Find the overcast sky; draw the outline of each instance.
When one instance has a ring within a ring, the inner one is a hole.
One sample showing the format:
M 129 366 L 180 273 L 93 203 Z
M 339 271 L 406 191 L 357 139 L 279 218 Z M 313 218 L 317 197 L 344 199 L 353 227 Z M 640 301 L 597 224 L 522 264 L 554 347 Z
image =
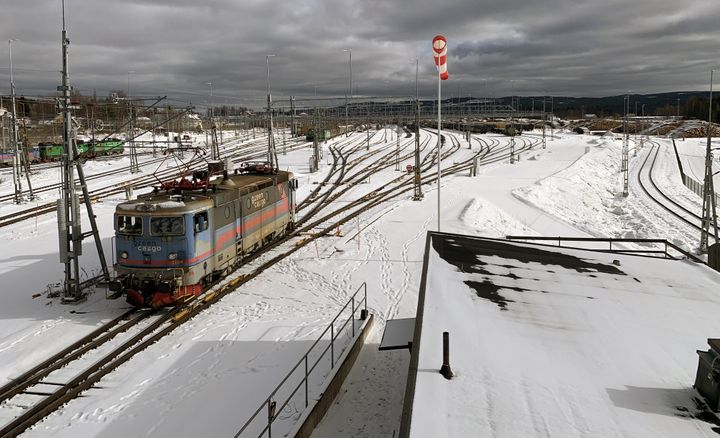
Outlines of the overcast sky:
M 419 59 L 420 95 L 431 97 L 436 91 L 436 74 L 431 51 L 431 38 L 437 33 L 447 36 L 450 80 L 443 82 L 443 95 L 505 96 L 509 94 L 591 96 L 707 89 L 710 68 L 720 65 L 720 4 L 715 0 L 330 0 L 261 1 L 250 0 L 66 0 L 66 16 L 70 46 L 70 82 L 84 94 L 106 95 L 111 89 L 126 89 L 129 70 L 132 94 L 167 95 L 199 105 L 206 105 L 211 81 L 215 104 L 262 105 L 266 87 L 266 54 L 277 55 L 269 60 L 273 97 L 344 95 L 349 87 L 348 48 L 352 49 L 353 95 L 415 95 L 415 58 Z M 60 81 L 61 0 L 1 0 L 0 5 L 0 33 L 5 45 L 0 61 L 0 88 L 9 89 L 8 38 L 20 38 L 12 44 L 16 90 L 26 95 L 42 95 L 52 92 Z

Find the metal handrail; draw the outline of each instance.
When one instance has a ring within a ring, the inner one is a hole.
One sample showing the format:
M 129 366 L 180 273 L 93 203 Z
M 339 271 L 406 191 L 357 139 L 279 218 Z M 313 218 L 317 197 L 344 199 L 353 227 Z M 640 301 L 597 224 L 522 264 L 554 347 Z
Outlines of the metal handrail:
M 330 348 L 331 352 L 331 369 L 335 366 L 335 358 L 334 345 L 336 337 L 335 324 L 341 315 L 351 306 L 351 311 L 350 315 L 340 328 L 339 333 L 343 330 L 349 322 L 353 321 L 356 311 L 360 310 L 362 314 L 367 311 L 367 285 L 364 281 L 349 299 L 331 322 L 319 336 L 305 354 L 288 373 L 245 423 L 235 436 L 237 438 L 247 429 L 265 407 L 267 407 L 267 424 L 257 436 L 261 437 L 267 432 L 269 438 L 272 436 L 272 424 L 277 417 L 276 412 L 281 412 L 304 383 L 305 389 L 305 408 L 309 406 L 309 397 L 308 378 Z M 277 410 L 277 402 L 272 399 L 280 390 L 299 367 L 304 364 L 304 374 L 303 378 L 287 397 Z M 331 334 L 330 344 L 324 348 L 312 366 L 308 367 L 308 356 L 327 333 L 329 330 Z M 356 296 L 363 289 L 363 298 L 356 303 Z M 355 323 L 352 322 L 352 333 L 355 338 Z
M 606 242 L 610 245 L 608 251 L 613 252 L 633 254 L 631 253 L 660 254 L 664 254 L 666 258 L 676 259 L 668 251 L 669 247 L 686 257 L 698 263 L 707 264 L 704 260 L 690 253 L 676 245 L 664 239 L 623 238 L 615 238 L 609 237 L 605 238 L 587 237 L 565 237 L 559 236 L 555 237 L 539 236 L 519 236 L 507 235 L 506 240 L 549 241 L 557 242 L 557 246 L 561 247 L 563 241 L 568 242 Z M 664 245 L 665 250 L 637 250 L 617 248 L 612 247 L 613 243 L 642 243 L 659 244 Z M 587 248 L 576 248 L 577 249 L 589 249 Z

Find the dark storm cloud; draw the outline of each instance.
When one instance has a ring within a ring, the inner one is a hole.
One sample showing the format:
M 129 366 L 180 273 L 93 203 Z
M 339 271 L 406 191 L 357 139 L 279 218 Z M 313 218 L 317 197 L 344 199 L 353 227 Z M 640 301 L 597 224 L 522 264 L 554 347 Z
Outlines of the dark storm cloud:
M 132 93 L 165 94 L 201 105 L 208 101 L 209 82 L 213 82 L 214 103 L 262 105 L 266 73 L 265 54 L 278 55 L 270 60 L 273 92 L 278 100 L 291 95 L 343 95 L 348 89 L 348 55 L 343 48 L 353 48 L 353 93 L 365 95 L 405 95 L 414 94 L 415 58 L 420 60 L 421 93 L 430 97 L 434 90 L 435 71 L 430 51 L 430 39 L 439 32 L 449 39 L 449 67 L 451 78 L 446 84 L 446 95 L 562 94 L 580 96 L 600 96 L 627 92 L 644 93 L 707 88 L 708 70 L 718 63 L 718 6 L 707 0 L 648 0 L 624 1 L 546 0 L 542 2 L 455 0 L 442 2 L 426 0 L 302 0 L 290 2 L 247 0 L 129 0 L 67 0 L 66 9 L 71 48 L 71 82 L 85 94 L 127 88 L 128 70 L 136 71 L 130 77 Z M 4 0 L 0 5 L 0 39 L 21 38 L 13 46 L 17 90 L 27 94 L 51 93 L 59 81 L 60 57 L 60 0 Z M 7 88 L 8 71 L 7 56 L 0 56 L 0 87 Z

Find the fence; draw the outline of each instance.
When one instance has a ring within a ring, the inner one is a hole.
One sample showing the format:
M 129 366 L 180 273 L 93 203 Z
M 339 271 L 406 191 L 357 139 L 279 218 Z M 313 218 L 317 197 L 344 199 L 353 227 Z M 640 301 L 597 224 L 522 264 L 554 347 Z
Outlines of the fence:
M 703 188 L 704 184 L 687 175 L 683 172 L 681 172 L 681 176 L 683 184 L 689 189 L 702 198 L 703 196 Z M 717 194 L 715 194 L 716 201 L 716 205 L 720 205 L 720 196 Z
M 685 173 L 682 164 L 675 142 L 673 137 L 672 141 L 682 181 L 685 186 L 703 199 L 703 192 L 704 184 L 696 180 L 690 176 Z M 716 205 L 720 204 L 720 196 L 717 194 L 715 194 L 716 201 Z
M 304 409 L 308 409 L 311 392 L 311 379 L 317 379 L 315 383 L 322 383 L 326 377 L 336 366 L 335 359 L 341 356 L 355 338 L 356 332 L 356 323 L 355 314 L 359 311 L 359 320 L 365 320 L 367 316 L 367 283 L 362 283 L 331 322 L 320 335 L 304 355 L 260 405 L 235 436 L 237 438 L 244 433 L 249 433 L 251 428 L 260 429 L 258 434 L 246 435 L 262 437 L 266 434 L 268 438 L 272 437 L 273 424 L 280 418 L 278 413 L 283 411 L 298 393 L 300 389 L 304 387 Z M 319 366 L 329 351 L 330 368 L 323 373 Z M 343 333 L 350 336 L 350 342 L 344 342 L 339 339 Z M 329 332 L 330 338 L 323 349 L 321 343 Z M 276 400 L 281 392 L 286 394 L 281 403 Z M 350 309 L 347 319 L 338 321 Z M 362 291 L 362 298 L 358 300 L 357 296 Z M 265 416 L 259 416 L 265 411 Z M 309 358 L 314 355 L 314 360 Z
M 676 245 L 664 239 L 650 239 L 616 238 L 554 237 L 520 236 L 509 236 L 505 239 L 512 240 L 537 241 L 544 241 L 557 242 L 557 247 L 562 247 L 563 242 L 579 242 L 602 243 L 608 244 L 607 249 L 603 248 L 582 247 L 574 246 L 564 246 L 568 248 L 591 250 L 605 252 L 613 252 L 629 254 L 656 256 L 661 256 L 664 258 L 676 259 L 680 255 L 696 262 L 705 264 L 706 262 L 684 250 Z M 645 249 L 629 249 L 617 245 L 627 243 L 647 246 L 651 244 L 651 248 Z M 671 253 L 670 250 L 674 251 L 678 254 Z

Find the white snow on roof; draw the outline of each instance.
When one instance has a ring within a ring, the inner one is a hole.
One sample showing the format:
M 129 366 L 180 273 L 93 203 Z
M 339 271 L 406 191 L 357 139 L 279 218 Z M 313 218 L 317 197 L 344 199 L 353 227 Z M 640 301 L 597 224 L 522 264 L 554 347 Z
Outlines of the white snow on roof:
M 706 267 L 689 262 L 545 247 L 535 247 L 582 258 L 608 272 L 567 267 L 550 260 L 544 264 L 514 259 L 528 245 L 512 244 L 521 251 L 479 256 L 460 269 L 442 258 L 436 250 L 430 247 L 418 367 L 410 433 L 411 438 L 443 436 L 542 437 L 613 436 L 640 437 L 674 436 L 678 437 L 711 436 L 713 425 L 694 418 L 698 412 L 693 386 L 697 361 L 696 349 L 706 349 L 706 338 L 716 336 L 720 301 L 716 290 L 720 274 Z M 450 364 L 457 377 L 448 381 L 437 372 L 442 364 L 442 331 L 450 332 Z M 467 249 L 468 241 L 464 240 L 452 252 Z M 615 258 L 621 262 L 617 268 L 612 262 Z

